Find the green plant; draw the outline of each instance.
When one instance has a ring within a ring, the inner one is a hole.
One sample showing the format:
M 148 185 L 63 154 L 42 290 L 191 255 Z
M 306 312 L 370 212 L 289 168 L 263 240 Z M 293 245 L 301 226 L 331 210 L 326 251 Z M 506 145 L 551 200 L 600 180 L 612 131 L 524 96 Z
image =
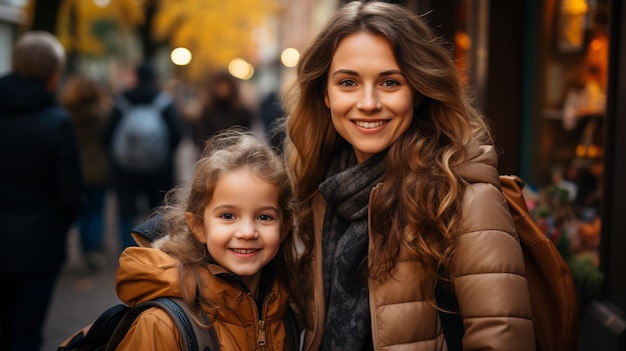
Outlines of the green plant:
M 599 295 L 601 291 L 604 280 L 604 275 L 597 267 L 592 256 L 588 254 L 581 254 L 583 255 L 574 256 L 567 262 L 572 272 L 574 280 L 578 290 L 580 303 L 586 301 Z

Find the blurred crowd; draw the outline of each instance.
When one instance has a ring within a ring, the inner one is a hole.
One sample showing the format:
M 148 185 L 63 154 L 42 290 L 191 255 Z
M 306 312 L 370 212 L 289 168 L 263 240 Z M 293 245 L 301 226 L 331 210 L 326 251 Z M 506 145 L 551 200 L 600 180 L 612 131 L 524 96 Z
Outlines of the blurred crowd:
M 1 147 L 0 158 L 7 168 L 0 178 L 3 197 L 0 219 L 4 232 L 0 249 L 3 262 L 0 277 L 8 288 L 3 290 L 3 299 L 13 302 L 11 308 L 2 310 L 1 350 L 38 350 L 42 341 L 41 330 L 55 285 L 66 259 L 68 232 L 75 227 L 78 233 L 80 252 L 79 257 L 86 272 L 94 273 L 105 267 L 107 257 L 115 257 L 127 247 L 135 244 L 130 235 L 131 229 L 145 220 L 153 209 L 162 204 L 166 193 L 182 181 L 175 167 L 177 151 L 184 139 L 195 145 L 193 157 L 197 159 L 207 137 L 236 124 L 246 129 L 256 128 L 258 136 L 280 148 L 282 135 L 270 132 L 283 113 L 275 92 L 258 103 L 242 97 L 240 80 L 223 71 L 212 72 L 204 84 L 194 88 L 190 98 L 168 88 L 152 62 L 143 62 L 134 67 L 128 86 L 115 90 L 103 80 L 80 71 L 67 69 L 65 52 L 57 38 L 46 32 L 34 31 L 23 34 L 15 43 L 12 71 L 0 78 L 0 113 Z M 117 247 L 112 249 L 105 244 L 105 217 L 107 198 L 111 195 L 115 198 Z M 190 102 L 199 108 L 189 108 Z
M 93 270 L 101 268 L 104 263 L 104 218 L 106 194 L 114 194 L 116 201 L 120 252 L 126 247 L 134 244 L 129 234 L 131 229 L 146 218 L 150 211 L 161 203 L 166 192 L 182 181 L 176 172 L 174 156 L 183 139 L 193 141 L 195 158 L 199 157 L 206 139 L 227 128 L 237 126 L 252 130 L 280 151 L 283 135 L 279 130 L 279 122 L 283 112 L 276 92 L 272 92 L 258 102 L 243 97 L 241 91 L 242 81 L 223 70 L 212 72 L 203 84 L 195 87 L 191 103 L 188 96 L 183 97 L 175 90 L 164 84 L 154 66 L 146 61 L 135 68 L 131 86 L 115 94 L 105 83 L 81 73 L 71 73 L 61 82 L 58 93 L 59 101 L 69 112 L 76 125 L 84 177 L 86 201 L 83 211 L 76 222 L 80 238 L 80 246 L 86 267 Z M 169 98 L 161 112 L 168 132 L 168 137 L 160 141 L 165 145 L 163 152 L 168 157 L 163 166 L 152 170 L 138 170 L 136 162 L 125 163 L 116 159 L 114 147 L 116 130 L 121 130 L 124 104 L 146 106 L 154 102 L 161 92 Z M 189 105 L 199 106 L 195 109 Z

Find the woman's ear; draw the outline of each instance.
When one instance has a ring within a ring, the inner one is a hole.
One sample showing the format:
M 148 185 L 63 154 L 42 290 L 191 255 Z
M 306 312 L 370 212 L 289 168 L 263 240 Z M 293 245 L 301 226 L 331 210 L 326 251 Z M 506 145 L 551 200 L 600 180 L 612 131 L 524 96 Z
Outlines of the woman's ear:
M 187 224 L 198 241 L 206 245 L 206 237 L 203 224 L 200 219 L 190 212 L 185 212 L 185 217 Z
M 323 92 L 325 106 L 328 108 L 330 108 L 330 105 L 327 92 L 325 90 L 324 93 Z

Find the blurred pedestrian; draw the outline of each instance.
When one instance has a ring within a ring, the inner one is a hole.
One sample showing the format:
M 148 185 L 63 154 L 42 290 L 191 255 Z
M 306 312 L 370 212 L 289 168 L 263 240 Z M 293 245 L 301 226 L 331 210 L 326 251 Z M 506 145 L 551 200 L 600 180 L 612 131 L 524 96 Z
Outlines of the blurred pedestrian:
M 240 88 L 238 80 L 226 71 L 217 71 L 208 79 L 206 95 L 200 115 L 193 125 L 193 138 L 200 153 L 202 152 L 204 146 L 204 142 L 210 137 L 232 126 L 240 126 L 249 130 L 252 124 L 253 114 L 251 110 L 245 106 L 240 95 Z
M 73 121 L 65 109 L 61 108 L 55 100 L 55 95 L 65 62 L 65 51 L 57 39 L 49 33 L 41 31 L 25 32 L 17 41 L 12 54 L 12 71 L 0 79 L 0 162 L 3 166 L 0 175 L 0 229 L 0 279 L 3 285 L 1 298 L 3 302 L 0 321 L 0 349 L 4 351 L 36 351 L 40 349 L 43 337 L 42 330 L 56 282 L 66 257 L 66 243 L 69 226 L 75 221 L 81 206 L 82 178 L 78 141 Z
M 156 72 L 151 64 L 143 63 L 136 68 L 137 85 L 117 95 L 111 114 L 104 131 L 104 141 L 111 160 L 112 184 L 117 200 L 120 241 L 120 252 L 126 247 L 134 245 L 130 232 L 133 226 L 144 219 L 148 212 L 162 203 L 165 193 L 175 185 L 175 162 L 176 150 L 184 134 L 184 127 L 170 95 L 161 88 Z M 141 200 L 147 200 L 148 209 L 144 210 L 140 208 Z
M 264 98 L 260 106 L 259 114 L 265 130 L 265 136 L 268 142 L 282 152 L 283 148 L 283 143 L 285 136 L 285 132 L 283 128 L 283 123 L 281 123 L 284 116 L 284 111 L 283 109 L 277 93 L 272 91 Z
M 78 220 L 78 228 L 81 253 L 89 269 L 94 271 L 102 268 L 105 263 L 103 241 L 105 223 L 104 216 L 107 191 L 110 183 L 110 167 L 108 157 L 102 139 L 104 124 L 110 112 L 107 93 L 100 83 L 82 74 L 75 74 L 68 78 L 61 96 L 61 102 L 69 111 L 75 123 L 78 135 L 85 185 L 85 205 Z

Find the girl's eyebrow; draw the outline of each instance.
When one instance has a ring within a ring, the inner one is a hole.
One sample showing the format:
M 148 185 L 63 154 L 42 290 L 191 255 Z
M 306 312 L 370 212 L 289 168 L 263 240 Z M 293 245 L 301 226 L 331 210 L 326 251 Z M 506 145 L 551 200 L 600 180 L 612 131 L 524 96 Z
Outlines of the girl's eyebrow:
M 211 210 L 213 211 L 230 210 L 237 209 L 238 207 L 237 205 L 227 204 L 218 204 L 218 205 L 212 208 Z M 279 212 L 279 210 L 277 207 L 270 205 L 266 205 L 268 206 L 263 206 L 257 209 L 260 211 L 267 211 L 267 210 Z
M 355 71 L 347 69 L 338 69 L 331 74 L 331 77 L 335 77 L 333 76 L 340 74 L 354 75 L 358 75 L 359 74 Z M 399 70 L 392 69 L 394 70 L 390 70 L 384 71 L 379 73 L 379 76 L 385 76 L 397 74 L 401 75 L 405 75 Z

